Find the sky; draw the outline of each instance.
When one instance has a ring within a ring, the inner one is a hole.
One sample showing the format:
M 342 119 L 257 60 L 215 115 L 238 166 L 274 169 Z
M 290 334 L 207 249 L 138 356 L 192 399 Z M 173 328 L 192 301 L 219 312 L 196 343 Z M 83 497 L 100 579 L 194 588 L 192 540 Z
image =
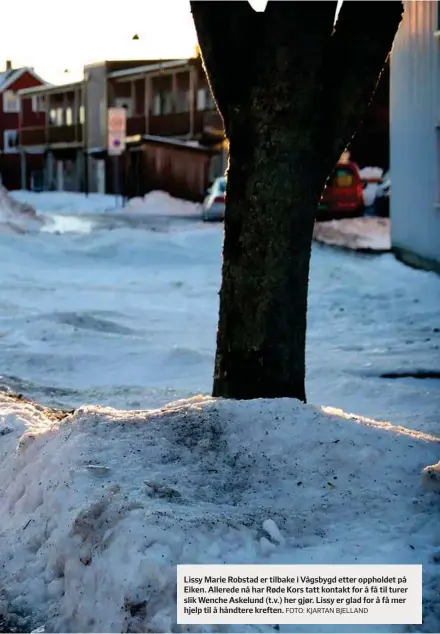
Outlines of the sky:
M 188 57 L 194 54 L 197 39 L 189 7 L 189 0 L 74 0 L 68 3 L 62 0 L 23 0 L 19 2 L 9 1 L 2 3 L 2 24 L 16 25 L 12 28 L 3 28 L 0 40 L 0 72 L 4 68 L 7 60 L 12 60 L 13 67 L 31 66 L 46 80 L 53 83 L 64 83 L 81 79 L 83 64 L 106 59 L 136 59 Z M 135 33 L 141 38 L 137 41 L 131 40 Z
M 6 65 L 6 60 L 11 60 L 13 67 L 30 66 L 47 81 L 54 83 L 64 83 L 81 80 L 84 64 L 107 59 L 143 59 L 189 57 L 194 54 L 197 40 L 188 0 L 72 0 L 69 4 L 63 0 L 28 0 L 14 1 L 8 0 L 2 3 L 2 24 L 15 25 L 14 28 L 3 28 L 0 40 L 0 73 Z M 267 0 L 251 0 L 251 4 L 256 11 L 264 10 Z M 138 34 L 140 39 L 133 42 L 133 34 Z

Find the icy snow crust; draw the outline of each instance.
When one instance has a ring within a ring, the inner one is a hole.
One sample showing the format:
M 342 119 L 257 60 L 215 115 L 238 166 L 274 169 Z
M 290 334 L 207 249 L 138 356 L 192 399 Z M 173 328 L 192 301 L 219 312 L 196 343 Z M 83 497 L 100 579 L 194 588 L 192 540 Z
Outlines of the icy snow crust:
M 424 567 L 425 624 L 416 630 L 435 631 L 440 621 L 435 565 L 429 562 L 435 547 L 432 536 L 439 535 L 437 514 L 432 510 L 435 494 L 423 491 L 418 474 L 427 463 L 438 461 L 439 438 L 387 424 L 301 404 L 289 399 L 236 402 L 200 397 L 173 403 L 159 410 L 131 412 L 93 406 L 83 407 L 67 417 L 3 394 L 0 398 L 0 492 L 2 561 L 0 586 L 7 588 L 13 609 L 33 612 L 37 623 L 46 623 L 46 631 L 121 632 L 170 632 L 175 630 L 176 564 L 181 563 L 365 563 L 422 563 Z M 209 628 L 204 626 L 191 631 L 268 631 L 267 626 Z M 281 626 L 281 631 L 332 631 L 326 626 Z M 407 631 L 407 627 L 369 627 L 368 631 Z M 367 628 L 337 626 L 333 631 L 363 631 Z M 272 539 L 274 522 L 283 538 Z

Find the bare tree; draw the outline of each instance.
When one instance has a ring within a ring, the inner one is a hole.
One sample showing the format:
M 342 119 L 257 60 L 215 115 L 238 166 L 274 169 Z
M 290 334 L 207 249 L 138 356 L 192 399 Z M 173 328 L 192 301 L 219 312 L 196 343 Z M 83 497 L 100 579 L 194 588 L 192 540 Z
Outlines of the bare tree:
M 336 1 L 270 1 L 263 13 L 256 13 L 246 1 L 235 2 L 195 0 L 191 5 L 205 70 L 230 143 L 227 189 L 222 281 L 213 395 L 239 399 L 293 397 L 305 401 L 305 355 L 307 300 L 310 255 L 315 213 L 325 182 L 359 125 L 373 95 L 402 16 L 402 3 L 397 0 L 380 3 L 344 1 L 334 28 Z

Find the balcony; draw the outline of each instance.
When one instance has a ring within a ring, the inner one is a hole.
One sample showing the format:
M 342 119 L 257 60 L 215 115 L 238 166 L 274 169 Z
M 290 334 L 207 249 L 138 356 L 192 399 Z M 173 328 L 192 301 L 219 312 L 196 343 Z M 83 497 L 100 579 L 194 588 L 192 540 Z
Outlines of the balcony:
M 222 119 L 217 110 L 209 110 L 205 111 L 197 111 L 195 114 L 195 134 L 213 134 L 216 136 L 224 134 L 224 128 Z
M 75 125 L 29 127 L 21 128 L 19 132 L 19 141 L 21 146 L 48 146 L 54 144 L 82 144 L 82 124 L 73 124 Z
M 223 122 L 221 117 L 217 110 L 213 110 L 211 111 L 206 111 L 202 113 L 202 119 L 203 131 L 208 131 L 224 132 L 224 127 Z
M 69 144 L 71 143 L 82 144 L 82 124 L 79 124 L 55 126 L 48 126 L 47 131 L 47 141 L 48 145 L 55 144 Z
M 175 113 L 163 115 L 151 115 L 149 122 L 149 128 L 148 133 L 152 135 L 168 137 L 169 136 L 183 136 L 188 134 L 191 132 L 190 127 L 190 112 L 184 112 L 182 113 Z
M 46 145 L 46 130 L 44 126 L 37 127 L 21 128 L 19 132 L 19 142 L 20 146 L 42 146 Z

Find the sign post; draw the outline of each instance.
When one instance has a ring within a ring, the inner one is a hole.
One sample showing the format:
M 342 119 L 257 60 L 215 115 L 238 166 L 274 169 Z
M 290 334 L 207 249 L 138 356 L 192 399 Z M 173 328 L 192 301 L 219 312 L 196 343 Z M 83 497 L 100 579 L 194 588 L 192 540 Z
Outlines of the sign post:
M 112 107 L 108 109 L 108 139 L 107 144 L 109 156 L 114 156 L 114 185 L 116 200 L 116 206 L 118 203 L 118 197 L 120 194 L 120 185 L 119 181 L 120 171 L 120 163 L 119 158 L 125 150 L 126 128 L 126 108 Z

